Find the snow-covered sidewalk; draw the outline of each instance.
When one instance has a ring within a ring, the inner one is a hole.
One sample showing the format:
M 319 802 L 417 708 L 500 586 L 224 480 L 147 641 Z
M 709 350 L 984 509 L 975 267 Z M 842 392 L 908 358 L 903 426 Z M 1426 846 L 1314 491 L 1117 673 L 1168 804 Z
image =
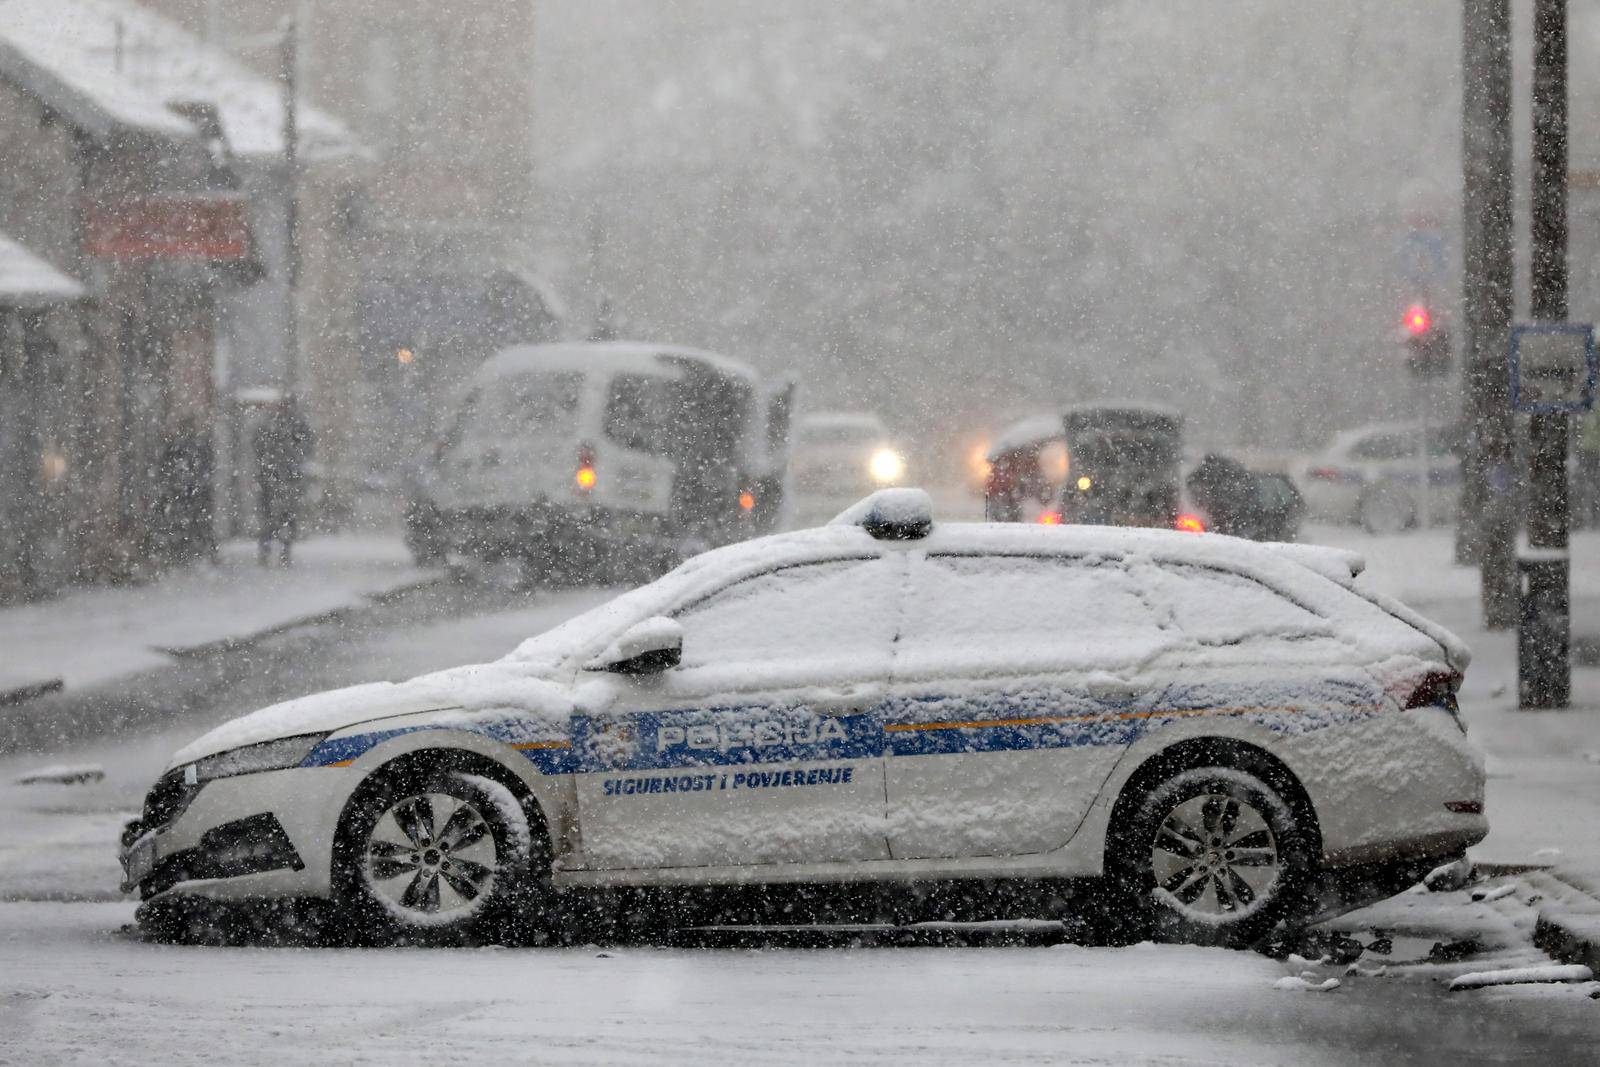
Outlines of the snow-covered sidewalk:
M 416 568 L 398 538 L 369 534 L 343 534 L 310 539 L 298 546 L 294 566 L 258 566 L 253 543 L 233 542 L 224 547 L 219 564 L 180 568 L 145 586 L 79 588 L 57 599 L 0 610 L 0 703 L 13 702 L 56 688 L 75 690 L 101 685 L 171 663 L 171 657 L 235 644 L 366 605 L 373 600 L 437 578 L 442 572 Z

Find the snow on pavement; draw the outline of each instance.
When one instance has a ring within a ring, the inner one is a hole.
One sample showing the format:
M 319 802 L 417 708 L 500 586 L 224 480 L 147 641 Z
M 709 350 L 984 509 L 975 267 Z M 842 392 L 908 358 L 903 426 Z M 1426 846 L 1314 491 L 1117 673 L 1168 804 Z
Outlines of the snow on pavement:
M 1597 1010 L 1579 986 L 1538 986 L 1446 995 L 1440 982 L 1365 977 L 1324 964 L 1283 964 L 1255 954 L 1181 946 L 985 948 L 690 949 L 637 945 L 556 949 L 376 950 L 189 948 L 145 944 L 120 931 L 133 915 L 131 903 L 7 902 L 0 912 L 0 1063 L 104 1063 L 112 1043 L 120 1060 L 175 1065 L 272 1058 L 287 1063 L 557 1062 L 562 1063 L 964 1063 L 1331 1064 L 1357 1062 L 1463 1062 L 1509 1050 L 1508 1059 L 1542 1063 L 1593 1038 Z M 1286 975 L 1330 991 L 1315 995 L 1286 992 L 1277 985 Z
M 58 598 L 0 610 L 0 691 L 59 678 L 68 689 L 95 686 L 171 663 L 168 653 L 242 640 L 307 619 L 363 606 L 372 598 L 426 580 L 439 572 L 417 569 L 399 539 L 372 536 L 342 535 L 310 539 L 299 546 L 294 567 L 257 567 L 253 543 L 229 543 L 218 566 L 200 565 L 177 569 L 147 585 L 75 589 Z

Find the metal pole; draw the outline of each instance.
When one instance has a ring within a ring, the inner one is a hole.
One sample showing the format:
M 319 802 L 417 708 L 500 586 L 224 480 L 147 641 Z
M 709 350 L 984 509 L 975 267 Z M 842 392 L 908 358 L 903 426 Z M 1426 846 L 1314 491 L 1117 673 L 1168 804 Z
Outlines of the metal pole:
M 1514 442 L 1505 358 L 1513 310 L 1512 147 L 1511 120 L 1511 24 L 1509 0 L 1463 0 L 1463 275 L 1465 406 L 1471 433 L 1464 469 L 1467 480 L 1463 512 L 1481 576 L 1481 603 L 1486 627 L 1507 629 L 1517 619 L 1517 578 L 1514 556 L 1516 513 L 1513 464 Z
M 1413 375 L 1414 409 L 1420 413 L 1421 420 L 1418 447 L 1419 497 L 1420 508 L 1419 527 L 1423 530 L 1431 529 L 1432 522 L 1431 493 L 1430 409 L 1433 391 L 1426 386 L 1421 375 Z
M 1518 634 L 1520 704 L 1527 708 L 1565 707 L 1570 700 L 1570 577 L 1567 485 L 1568 417 L 1564 414 L 1533 414 L 1530 421 L 1530 497 L 1528 505 L 1529 556 L 1521 564 L 1526 580 Z M 1536 322 L 1562 322 L 1568 315 L 1567 213 L 1568 123 L 1566 0 L 1535 0 L 1532 120 L 1531 259 L 1531 314 Z
M 283 86 L 284 201 L 285 217 L 285 300 L 283 389 L 286 395 L 297 392 L 300 356 L 298 330 L 298 297 L 301 266 L 299 241 L 298 180 L 299 176 L 297 103 L 299 22 L 292 14 L 286 21 L 281 54 L 281 75 Z

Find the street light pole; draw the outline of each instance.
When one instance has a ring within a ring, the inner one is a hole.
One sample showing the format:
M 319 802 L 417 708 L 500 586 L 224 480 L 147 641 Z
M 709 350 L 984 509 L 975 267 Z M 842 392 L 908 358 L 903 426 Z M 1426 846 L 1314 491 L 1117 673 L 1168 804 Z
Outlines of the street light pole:
M 1548 412 L 1530 415 L 1530 494 L 1528 504 L 1529 558 L 1522 562 L 1527 584 L 1518 630 L 1520 704 L 1526 708 L 1565 707 L 1570 700 L 1570 574 L 1567 475 L 1568 415 Z M 1568 174 L 1567 0 L 1535 0 L 1532 116 L 1531 261 L 1531 314 L 1536 323 L 1564 322 L 1568 316 L 1567 208 Z
M 1492 629 L 1509 628 L 1517 618 L 1517 579 L 1514 550 L 1516 519 L 1513 466 L 1514 440 L 1505 358 L 1513 312 L 1513 220 L 1511 100 L 1512 92 L 1510 0 L 1465 0 L 1463 11 L 1463 275 L 1465 416 L 1470 428 L 1463 513 L 1470 553 L 1480 566 L 1481 604 L 1485 625 Z
M 297 390 L 300 358 L 298 320 L 300 263 L 298 186 L 299 182 L 298 143 L 298 115 L 299 19 L 292 13 L 286 20 L 281 47 L 280 66 L 283 93 L 284 199 L 285 223 L 285 298 L 283 392 L 292 396 Z

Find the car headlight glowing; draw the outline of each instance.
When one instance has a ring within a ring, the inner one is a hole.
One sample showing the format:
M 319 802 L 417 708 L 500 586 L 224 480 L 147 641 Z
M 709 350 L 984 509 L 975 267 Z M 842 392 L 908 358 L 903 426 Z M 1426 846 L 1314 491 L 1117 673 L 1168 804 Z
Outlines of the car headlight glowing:
M 874 481 L 883 485 L 889 485 L 898 482 L 905 473 L 905 465 L 903 459 L 894 449 L 882 448 L 873 453 L 869 462 L 869 471 Z
M 202 782 L 214 779 L 267 771 L 286 769 L 300 765 L 313 749 L 328 735 L 324 732 L 278 739 L 240 747 L 202 758 L 193 764 L 193 781 Z

